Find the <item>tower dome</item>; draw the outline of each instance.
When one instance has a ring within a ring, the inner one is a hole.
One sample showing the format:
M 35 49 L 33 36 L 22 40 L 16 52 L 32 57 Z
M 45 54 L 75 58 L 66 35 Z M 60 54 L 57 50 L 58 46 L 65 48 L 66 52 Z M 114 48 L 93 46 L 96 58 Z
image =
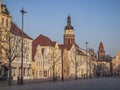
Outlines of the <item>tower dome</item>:
M 67 25 L 65 26 L 65 30 L 74 29 L 72 25 L 71 24 L 71 19 L 70 15 L 68 15 L 67 20 Z

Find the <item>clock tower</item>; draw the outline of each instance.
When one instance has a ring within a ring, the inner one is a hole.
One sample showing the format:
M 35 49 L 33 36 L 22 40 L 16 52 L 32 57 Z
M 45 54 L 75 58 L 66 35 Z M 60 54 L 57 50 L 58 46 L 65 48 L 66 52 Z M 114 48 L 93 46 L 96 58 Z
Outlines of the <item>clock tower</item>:
M 74 28 L 72 27 L 71 23 L 71 19 L 70 15 L 68 15 L 67 20 L 67 25 L 65 26 L 64 33 L 64 44 L 74 44 L 75 42 Z

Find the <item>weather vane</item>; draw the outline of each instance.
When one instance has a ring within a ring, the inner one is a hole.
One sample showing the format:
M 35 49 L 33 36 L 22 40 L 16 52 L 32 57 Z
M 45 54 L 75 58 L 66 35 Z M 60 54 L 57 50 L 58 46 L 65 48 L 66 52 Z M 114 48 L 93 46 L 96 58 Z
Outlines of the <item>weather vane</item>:
M 70 10 L 68 10 L 68 15 L 70 15 Z

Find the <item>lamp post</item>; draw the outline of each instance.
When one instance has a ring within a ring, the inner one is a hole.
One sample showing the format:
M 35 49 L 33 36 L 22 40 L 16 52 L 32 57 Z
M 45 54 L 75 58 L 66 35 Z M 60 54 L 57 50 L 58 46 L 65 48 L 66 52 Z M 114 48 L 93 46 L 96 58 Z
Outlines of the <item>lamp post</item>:
M 20 9 L 20 11 L 22 15 L 22 40 L 21 53 L 21 80 L 20 78 L 21 82 L 20 80 L 22 86 L 23 84 L 23 36 L 24 24 L 24 14 L 28 12 L 24 11 L 24 9 L 23 7 L 21 11 Z
M 88 78 L 88 63 L 87 52 L 87 46 L 88 42 L 87 41 L 85 42 L 86 46 L 86 78 Z
M 64 81 L 64 73 L 63 62 L 63 56 L 64 50 L 63 48 L 61 53 L 62 61 L 62 70 L 61 74 L 62 72 L 61 81 Z

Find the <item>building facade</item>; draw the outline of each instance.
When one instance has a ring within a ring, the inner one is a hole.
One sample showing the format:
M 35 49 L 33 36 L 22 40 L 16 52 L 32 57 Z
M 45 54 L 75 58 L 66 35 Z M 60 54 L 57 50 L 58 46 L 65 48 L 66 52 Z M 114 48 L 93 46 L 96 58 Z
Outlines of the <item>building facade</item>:
M 87 66 L 86 62 L 87 64 L 86 59 L 86 51 L 81 49 L 76 43 L 75 40 L 74 28 L 73 27 L 71 24 L 71 19 L 70 15 L 68 15 L 67 20 L 67 24 L 64 29 L 64 43 L 58 46 L 60 47 L 60 48 L 64 50 L 63 55 L 64 59 L 63 57 L 63 64 L 64 62 L 63 67 L 64 78 L 76 78 L 76 80 L 79 76 L 79 78 L 84 77 L 85 77 L 87 72 L 86 67 L 87 67 L 86 64 Z
M 7 58 L 6 58 L 4 53 L 6 52 L 4 50 L 1 46 L 3 46 L 4 45 L 7 49 L 7 44 L 4 44 L 4 42 L 6 39 L 7 32 L 9 32 L 11 27 L 11 16 L 6 6 L 7 5 L 2 4 L 2 0 L 0 0 L 0 78 L 2 80 L 6 80 L 8 75 L 8 62 Z
M 22 30 L 16 25 L 12 22 L 11 25 L 11 32 L 13 35 L 14 36 L 13 39 L 12 44 L 13 42 L 13 50 L 12 48 L 13 52 L 17 51 L 15 52 L 18 53 L 16 58 L 15 55 L 15 53 L 12 54 L 14 54 L 13 57 L 14 58 L 15 56 L 15 59 L 13 60 L 12 65 L 12 74 L 13 80 L 17 80 L 18 76 L 20 77 L 21 75 L 21 66 L 22 62 L 21 61 L 22 57 L 21 53 L 22 39 L 22 34 L 23 34 L 23 72 L 22 70 L 23 74 L 23 78 L 26 79 L 31 79 L 33 78 L 32 73 L 32 38 L 23 32 L 23 33 L 22 32 Z M 18 48 L 15 48 L 16 47 Z
M 57 43 L 55 42 L 54 42 L 47 37 L 43 35 L 38 36 L 33 42 L 32 44 L 33 48 L 32 46 L 32 51 L 33 67 L 33 71 L 34 79 L 52 79 L 57 77 L 61 77 L 61 50 L 59 48 Z
M 10 74 L 9 75 L 9 71 L 11 71 L 12 78 L 13 80 L 17 80 L 17 77 L 21 75 L 21 44 L 22 40 L 21 42 L 22 33 L 21 29 L 17 27 L 18 26 L 14 24 L 11 20 L 12 17 L 11 16 L 6 6 L 6 5 L 1 4 L 2 0 L 0 0 L 0 79 L 3 80 L 7 80 Z M 23 60 L 23 73 L 24 75 L 23 74 L 24 79 L 28 79 L 32 78 L 32 61 L 31 57 L 32 53 L 32 38 L 28 36 L 28 35 L 23 32 L 23 43 L 24 41 L 23 47 L 24 51 L 22 52 L 24 53 Z M 11 68 L 10 66 L 11 64 Z
M 98 55 L 97 68 L 97 75 L 100 76 L 109 76 L 111 73 L 111 58 L 108 58 L 111 56 L 105 55 L 105 52 L 104 47 L 102 42 L 100 42 L 98 50 Z
M 115 76 L 119 76 L 120 78 L 120 50 L 119 50 L 115 57 L 112 59 L 112 67 L 113 75 Z

